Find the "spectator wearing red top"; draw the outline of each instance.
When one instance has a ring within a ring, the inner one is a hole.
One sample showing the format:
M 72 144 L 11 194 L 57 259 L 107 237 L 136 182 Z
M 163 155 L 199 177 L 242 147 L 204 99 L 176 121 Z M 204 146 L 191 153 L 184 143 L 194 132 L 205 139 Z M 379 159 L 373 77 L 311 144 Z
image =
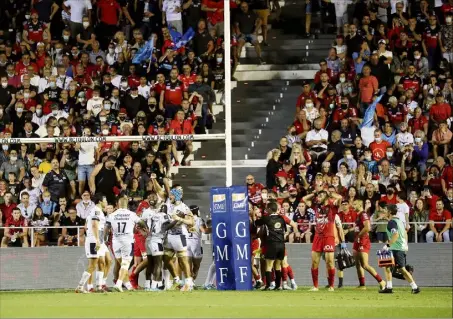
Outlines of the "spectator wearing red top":
M 396 127 L 403 122 L 406 122 L 407 111 L 405 105 L 401 103 L 398 103 L 397 99 L 393 96 L 389 98 L 389 106 L 387 109 L 387 120 L 389 121 Z
M 187 91 L 184 90 L 184 84 L 178 78 L 178 70 L 175 68 L 170 71 L 170 79 L 166 81 L 160 96 L 160 101 L 159 105 L 160 109 L 165 110 L 165 114 L 166 118 L 173 118 L 180 106 L 182 102 L 183 98 L 187 98 Z
M 397 202 L 397 197 L 395 193 L 395 187 L 392 185 L 387 186 L 386 195 L 383 195 L 380 200 L 380 202 L 384 202 L 388 205 L 392 204 L 396 205 L 398 201 Z
M 192 125 L 192 121 L 189 119 L 185 119 L 185 115 L 183 110 L 179 110 L 176 114 L 176 118 L 170 122 L 170 134 L 179 135 L 185 135 L 194 134 L 194 130 Z M 172 142 L 178 151 L 184 151 L 183 156 L 181 163 L 183 166 L 188 164 L 186 161 L 188 156 L 192 153 L 193 146 L 191 141 L 172 141 Z
M 449 145 L 453 137 L 453 133 L 448 129 L 448 124 L 444 121 L 443 121 L 439 124 L 439 128 L 433 131 L 432 138 L 431 142 L 433 146 L 433 151 L 434 159 L 436 159 L 439 154 L 444 156 L 448 156 L 447 155 L 449 151 Z
M 429 26 L 425 30 L 423 37 L 422 45 L 424 54 L 428 59 L 430 69 L 434 69 L 439 59 L 439 55 L 437 51 L 438 51 L 439 47 L 440 27 L 437 22 L 437 17 L 433 14 L 429 16 Z
M 321 81 L 321 74 L 325 73 L 328 75 L 329 79 L 332 79 L 334 74 L 333 75 L 333 71 L 329 68 L 328 69 L 327 61 L 324 59 L 323 59 L 319 62 L 320 70 L 316 72 L 314 79 L 314 83 L 318 85 Z
M 417 75 L 416 74 L 416 69 L 414 65 L 409 65 L 408 70 L 408 74 L 404 76 L 401 77 L 399 83 L 399 90 L 402 91 L 406 91 L 410 89 L 412 89 L 413 90 L 415 95 L 419 95 L 422 86 L 422 82 L 421 78 Z
M 28 247 L 27 228 L 28 224 L 26 219 L 21 215 L 21 210 L 16 207 L 12 211 L 12 215 L 6 220 L 5 227 L 4 235 L 1 242 L 1 247 L 3 248 L 8 247 L 8 243 L 14 243 L 18 238 L 22 243 L 22 247 Z M 10 227 L 23 227 L 21 228 L 8 228 Z
M 300 110 L 304 108 L 306 99 L 311 99 L 317 108 L 321 107 L 320 106 L 320 103 L 317 98 L 315 93 L 312 90 L 311 86 L 309 82 L 304 82 L 302 86 L 303 87 L 303 91 L 302 92 L 297 99 L 296 104 L 296 114 L 299 114 Z
M 256 183 L 255 179 L 253 175 L 248 175 L 246 178 L 246 183 L 248 191 L 248 197 L 251 202 L 255 205 L 258 205 L 262 203 L 261 191 L 265 188 L 263 184 L 259 183 Z
M 13 209 L 18 205 L 13 202 L 13 195 L 8 191 L 6 192 L 5 192 L 3 196 L 4 202 L 3 204 L 0 204 L 0 223 L 3 225 L 12 215 Z
M 436 103 L 432 105 L 429 111 L 429 118 L 431 122 L 431 124 L 435 126 L 436 127 L 441 123 L 439 122 L 445 121 L 450 117 L 452 113 L 450 104 L 444 102 L 444 96 L 440 92 L 436 97 Z
M 421 197 L 426 202 L 427 206 L 428 209 L 431 210 L 435 209 L 437 200 L 440 199 L 439 196 L 435 195 L 432 191 L 430 186 L 429 185 L 425 185 L 422 192 Z
M 304 139 L 308 132 L 311 128 L 311 123 L 307 118 L 307 114 L 305 110 L 301 110 L 297 113 L 297 117 L 293 124 L 295 128 L 296 132 L 297 135 L 302 139 Z
M 361 107 L 361 111 L 364 112 L 367 107 L 372 101 L 374 95 L 378 93 L 379 89 L 379 86 L 377 78 L 371 74 L 371 69 L 369 65 L 365 65 L 362 70 L 363 77 L 360 79 L 359 84 L 360 99 Z
M 34 68 L 36 73 L 39 73 L 39 69 L 35 62 L 30 62 L 31 58 L 30 53 L 26 52 L 24 52 L 20 61 L 16 64 L 15 71 L 17 75 L 21 76 L 27 73 L 28 67 L 30 64 Z
M 96 3 L 97 9 L 97 15 L 100 22 L 98 29 L 99 39 L 102 48 L 106 48 L 110 40 L 118 29 L 118 24 L 122 17 L 122 10 L 120 6 L 116 0 L 100 0 Z
M 429 223 L 430 231 L 427 233 L 426 238 L 427 243 L 433 243 L 435 238 L 435 242 L 443 242 L 450 243 L 450 237 L 449 230 L 451 227 L 451 221 L 452 217 L 450 212 L 444 208 L 444 202 L 439 198 L 436 202 L 435 208 L 430 211 L 429 219 Z
M 418 130 L 423 131 L 426 137 L 427 134 L 428 136 L 428 120 L 426 116 L 422 115 L 422 109 L 418 106 L 414 111 L 414 117 L 409 120 L 409 132 L 413 134 Z
M 287 176 L 286 172 L 282 171 L 279 171 L 275 176 L 278 180 L 276 185 L 274 186 L 272 190 L 276 193 L 277 193 L 277 198 L 280 199 L 284 199 L 289 197 L 289 191 L 288 189 L 290 185 L 288 184 L 287 180 Z
M 333 122 L 336 124 L 335 127 L 336 128 L 340 127 L 340 123 L 342 119 L 347 119 L 353 123 L 358 123 L 359 119 L 358 110 L 354 106 L 349 104 L 349 101 L 347 97 L 342 97 L 341 100 L 341 104 L 334 110 L 333 117 Z
M 444 158 L 440 156 L 436 158 L 435 163 L 439 168 L 441 181 L 442 189 L 443 192 L 446 196 L 447 194 L 448 189 L 453 187 L 453 167 L 449 165 L 447 165 Z
M 187 91 L 189 87 L 189 85 L 194 84 L 196 80 L 196 74 L 192 73 L 191 66 L 187 64 L 186 64 L 182 67 L 183 71 L 183 74 L 181 74 L 178 76 L 178 80 L 179 80 L 183 83 L 184 87 L 184 91 Z
M 391 144 L 386 141 L 382 139 L 382 132 L 380 129 L 376 129 L 374 133 L 374 137 L 375 139 L 369 146 L 372 152 L 373 160 L 378 161 L 386 157 L 386 151 L 388 147 L 391 147 Z
M 32 9 L 31 14 L 31 19 L 27 21 L 24 25 L 24 29 L 22 33 L 22 37 L 24 41 L 28 44 L 32 46 L 32 49 L 36 49 L 35 48 L 36 43 L 41 42 L 46 42 L 50 40 L 50 36 L 49 31 L 45 23 L 38 20 L 38 11 Z

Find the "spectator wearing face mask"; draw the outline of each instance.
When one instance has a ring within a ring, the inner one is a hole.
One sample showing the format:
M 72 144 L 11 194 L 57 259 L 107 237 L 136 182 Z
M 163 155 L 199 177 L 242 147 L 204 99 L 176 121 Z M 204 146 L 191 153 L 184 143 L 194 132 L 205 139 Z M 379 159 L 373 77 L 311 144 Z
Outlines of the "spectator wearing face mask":
M 22 160 L 18 159 L 18 155 L 16 150 L 11 150 L 9 153 L 9 160 L 2 163 L 0 167 L 0 179 L 4 177 L 7 177 L 10 172 L 13 172 L 19 179 L 21 181 L 25 175 L 25 171 L 24 164 Z
M 40 206 L 43 211 L 43 215 L 49 218 L 51 216 L 56 212 L 57 212 L 57 206 L 58 206 L 56 202 L 51 201 L 51 196 L 49 192 L 48 191 L 44 191 L 46 192 L 43 192 L 43 200 L 40 205 Z

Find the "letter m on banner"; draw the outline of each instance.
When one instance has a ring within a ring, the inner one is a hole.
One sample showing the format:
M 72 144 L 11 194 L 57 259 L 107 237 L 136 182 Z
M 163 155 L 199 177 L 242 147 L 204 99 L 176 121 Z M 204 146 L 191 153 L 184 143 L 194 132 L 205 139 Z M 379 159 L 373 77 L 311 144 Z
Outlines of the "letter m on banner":
M 213 231 L 212 229 L 214 260 L 215 258 L 217 290 L 252 290 L 251 270 L 250 241 L 247 189 L 242 186 L 234 186 L 229 188 L 225 187 L 217 188 L 212 188 L 210 194 Z

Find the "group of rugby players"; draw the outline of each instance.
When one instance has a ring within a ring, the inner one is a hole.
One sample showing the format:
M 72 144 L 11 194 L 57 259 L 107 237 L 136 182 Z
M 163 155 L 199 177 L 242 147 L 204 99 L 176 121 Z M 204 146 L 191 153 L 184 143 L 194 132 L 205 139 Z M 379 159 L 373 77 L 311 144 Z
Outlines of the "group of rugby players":
M 285 240 L 288 233 L 288 228 L 292 228 L 294 236 L 298 239 L 301 235 L 298 225 L 282 213 L 281 205 L 278 200 L 275 192 L 270 191 L 261 198 L 260 205 L 249 205 L 251 227 L 252 251 L 254 256 L 261 254 L 260 263 L 261 272 L 253 265 L 253 273 L 255 280 L 255 288 L 265 290 L 289 290 L 297 288 L 291 268 L 288 263 L 285 245 Z M 341 221 L 337 213 L 343 197 L 331 189 L 316 191 L 303 197 L 301 201 L 314 210 L 315 214 L 313 224 L 315 232 L 312 247 L 312 255 L 311 273 L 313 284 L 311 291 L 318 291 L 319 265 L 322 256 L 325 260 L 327 269 L 328 291 L 334 291 L 335 272 L 335 253 L 342 249 L 346 249 L 345 238 Z M 353 251 L 360 289 L 366 289 L 364 272 L 367 271 L 379 284 L 381 293 L 393 293 L 392 272 L 393 266 L 385 267 L 385 275 L 387 282 L 383 280 L 373 267 L 368 262 L 371 245 L 369 234 L 371 228 L 369 216 L 362 207 L 355 223 L 355 238 L 353 246 Z M 419 293 L 420 291 L 411 274 L 405 269 L 407 246 L 407 235 L 402 221 L 397 218 L 397 205 L 389 205 L 385 208 L 390 218 L 387 230 L 390 239 L 383 249 L 391 251 L 393 255 L 396 269 L 401 272 L 412 288 L 412 293 Z M 339 288 L 343 287 L 343 272 L 339 270 Z M 291 287 L 286 283 L 288 274 L 291 274 Z
M 150 194 L 145 202 L 139 208 L 136 213 L 128 210 L 128 200 L 125 196 L 118 199 L 116 206 L 109 204 L 104 196 L 100 193 L 96 194 L 94 199 L 95 207 L 90 213 L 86 221 L 86 233 L 85 250 L 89 263 L 76 289 L 77 293 L 87 293 L 97 291 L 110 291 L 106 286 L 106 281 L 112 262 L 111 253 L 114 257 L 114 290 L 122 293 L 123 289 L 132 290 L 138 288 L 138 274 L 146 269 L 145 291 L 154 291 L 179 288 L 183 291 L 191 291 L 194 287 L 194 283 L 201 263 L 202 253 L 201 239 L 203 234 L 212 231 L 199 216 L 199 210 L 197 206 L 189 207 L 182 202 L 183 192 L 179 185 L 171 189 L 168 199 L 164 202 L 159 202 L 157 194 Z M 134 266 L 130 275 L 129 270 L 132 260 L 132 255 L 135 255 Z M 97 279 L 96 290 L 93 283 L 95 271 Z M 184 282 L 179 279 L 184 275 Z

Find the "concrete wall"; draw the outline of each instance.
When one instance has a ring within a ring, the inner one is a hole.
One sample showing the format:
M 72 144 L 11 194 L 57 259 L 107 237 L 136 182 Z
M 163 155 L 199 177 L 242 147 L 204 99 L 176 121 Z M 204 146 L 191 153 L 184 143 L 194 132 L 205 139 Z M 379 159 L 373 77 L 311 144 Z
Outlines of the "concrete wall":
M 76 287 L 87 264 L 83 248 L 39 247 L 41 248 L 10 248 L 0 249 L 0 290 L 43 289 L 71 289 Z M 410 244 L 407 262 L 415 267 L 414 277 L 419 286 L 452 286 L 452 244 Z M 310 250 L 312 245 L 300 244 L 287 245 L 290 265 L 291 264 L 299 286 L 311 286 L 310 268 L 311 256 Z M 207 270 L 212 260 L 210 246 L 204 247 L 205 254 L 197 284 L 203 284 L 206 277 Z M 355 287 L 358 283 L 355 269 L 346 269 L 345 274 L 345 285 Z M 377 268 L 377 259 L 375 255 L 376 250 L 383 247 L 375 244 L 370 255 L 370 263 Z M 320 270 L 320 286 L 326 285 L 327 281 L 325 277 L 325 264 L 322 262 Z M 394 286 L 408 286 L 404 281 L 394 279 Z M 367 275 L 367 285 L 377 285 L 373 278 Z M 144 276 L 143 273 L 140 277 L 140 281 L 143 285 Z M 108 285 L 112 285 L 111 276 L 109 276 Z M 379 274 L 383 274 L 382 270 L 378 269 Z

